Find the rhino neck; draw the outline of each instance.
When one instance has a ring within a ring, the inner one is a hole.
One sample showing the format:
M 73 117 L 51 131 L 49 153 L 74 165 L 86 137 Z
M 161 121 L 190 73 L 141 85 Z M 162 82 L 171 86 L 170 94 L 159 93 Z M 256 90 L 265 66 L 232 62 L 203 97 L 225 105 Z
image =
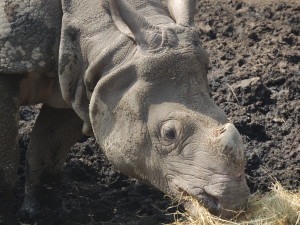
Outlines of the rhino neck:
M 110 15 L 109 2 L 104 0 L 99 6 L 98 0 L 83 1 L 75 0 L 73 1 L 64 1 L 62 5 L 63 9 L 62 32 L 59 57 L 59 80 L 64 101 L 73 108 L 80 118 L 85 121 L 85 126 L 90 128 L 89 107 L 91 95 L 96 84 L 108 74 L 132 59 L 137 47 L 133 40 L 121 33 L 114 24 Z M 161 24 L 167 24 L 173 22 L 164 9 L 160 1 L 156 0 L 150 2 L 143 0 L 130 0 L 130 4 L 143 14 L 152 23 L 156 25 Z
M 111 42 L 107 43 L 106 47 L 99 47 L 97 41 L 94 46 L 92 43 L 89 47 L 91 49 L 88 61 L 89 61 L 88 66 L 84 74 L 84 82 L 88 92 L 89 98 L 98 82 L 113 71 L 121 67 L 126 66 L 130 62 L 131 62 L 134 57 L 135 53 L 137 49 L 131 40 L 127 38 L 122 34 L 117 34 Z

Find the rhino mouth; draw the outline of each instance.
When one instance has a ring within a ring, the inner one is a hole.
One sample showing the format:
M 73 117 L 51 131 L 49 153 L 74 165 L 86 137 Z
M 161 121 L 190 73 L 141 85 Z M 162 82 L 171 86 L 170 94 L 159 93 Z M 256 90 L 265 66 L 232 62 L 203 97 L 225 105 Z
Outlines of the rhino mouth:
M 208 194 L 209 193 L 204 192 L 197 196 L 198 201 L 206 208 L 207 208 L 209 212 L 215 215 L 220 215 L 221 213 L 221 206 L 220 202 L 217 198 L 213 196 Z
M 195 199 L 211 213 L 217 216 L 220 216 L 221 214 L 222 209 L 221 206 L 219 199 L 209 194 L 203 190 L 202 192 L 197 195 L 195 195 L 191 194 L 184 190 L 180 188 L 179 187 L 179 191 L 183 197 L 191 197 Z M 185 209 L 191 214 L 197 216 L 197 210 L 194 205 L 192 201 L 186 198 L 184 198 L 188 200 L 184 200 L 183 204 Z

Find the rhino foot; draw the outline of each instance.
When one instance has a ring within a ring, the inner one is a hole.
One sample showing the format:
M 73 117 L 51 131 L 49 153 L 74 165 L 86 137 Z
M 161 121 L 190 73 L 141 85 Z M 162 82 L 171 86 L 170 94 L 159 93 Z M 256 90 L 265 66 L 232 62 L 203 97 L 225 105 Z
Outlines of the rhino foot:
M 53 188 L 46 188 L 35 188 L 35 190 L 26 196 L 23 204 L 21 208 L 19 214 L 19 218 L 20 216 L 22 222 L 40 224 L 48 225 L 49 224 L 60 224 L 58 221 L 62 220 L 63 215 L 62 202 L 61 196 L 59 191 L 58 191 Z M 47 223 L 42 222 L 47 220 Z
M 23 207 L 20 211 L 18 216 L 22 222 L 23 223 L 27 224 L 44 225 L 56 225 L 65 224 L 64 221 L 64 212 L 61 208 L 54 210 L 46 210 L 42 211 L 42 210 L 37 211 L 33 211 L 32 208 L 27 208 Z

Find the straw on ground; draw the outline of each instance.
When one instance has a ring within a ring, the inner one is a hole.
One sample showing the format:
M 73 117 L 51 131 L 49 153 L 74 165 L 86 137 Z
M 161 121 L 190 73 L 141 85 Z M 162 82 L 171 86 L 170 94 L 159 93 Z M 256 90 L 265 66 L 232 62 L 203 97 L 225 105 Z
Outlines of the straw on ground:
M 192 216 L 187 213 L 182 213 L 178 211 L 174 214 L 175 222 L 168 225 L 296 225 L 300 224 L 300 190 L 296 191 L 291 191 L 285 190 L 277 181 L 273 186 L 270 192 L 266 193 L 262 195 L 258 193 L 254 194 L 250 197 L 249 202 L 248 209 L 244 212 L 238 213 L 238 216 L 230 221 L 224 220 L 218 217 L 212 215 L 195 200 L 192 201 L 196 209 L 197 209 L 195 214 L 196 216 Z

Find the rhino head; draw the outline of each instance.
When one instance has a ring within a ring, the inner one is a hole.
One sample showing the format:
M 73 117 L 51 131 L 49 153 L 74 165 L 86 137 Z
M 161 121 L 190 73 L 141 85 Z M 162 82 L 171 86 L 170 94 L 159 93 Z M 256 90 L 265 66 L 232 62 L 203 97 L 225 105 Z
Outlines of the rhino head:
M 93 130 L 98 142 L 115 168 L 126 174 L 151 184 L 160 190 L 171 196 L 190 195 L 197 199 L 213 213 L 225 217 L 232 216 L 232 212 L 244 208 L 249 196 L 249 190 L 246 183 L 244 169 L 245 162 L 241 137 L 234 125 L 228 122 L 225 113 L 211 99 L 209 95 L 207 76 L 208 58 L 204 50 L 200 47 L 198 33 L 193 29 L 195 1 L 180 0 L 169 1 L 169 10 L 174 22 L 166 25 L 156 26 L 151 24 L 124 0 L 111 1 L 110 8 L 116 27 L 134 41 L 135 47 L 130 59 L 123 63 L 99 80 L 92 94 L 90 105 L 90 117 Z

